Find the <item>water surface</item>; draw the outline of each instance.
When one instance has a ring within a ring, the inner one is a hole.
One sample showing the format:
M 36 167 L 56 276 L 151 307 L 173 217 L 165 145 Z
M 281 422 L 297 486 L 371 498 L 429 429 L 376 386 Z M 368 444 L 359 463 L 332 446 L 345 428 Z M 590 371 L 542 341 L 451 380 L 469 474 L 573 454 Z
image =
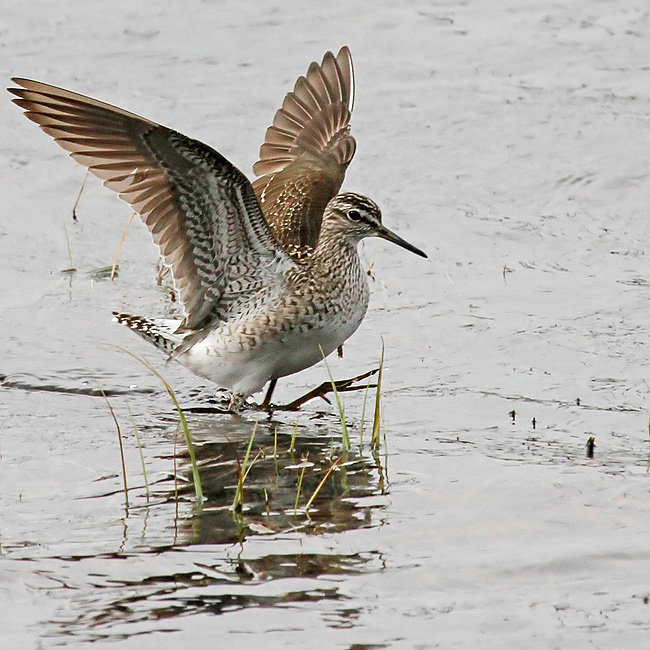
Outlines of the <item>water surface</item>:
M 226 644 L 230 647 L 577 648 L 642 647 L 650 628 L 648 538 L 648 264 L 648 51 L 650 15 L 642 2 L 511 2 L 330 3 L 316 12 L 295 3 L 263 6 L 221 2 L 115 4 L 109 12 L 92 5 L 5 2 L 0 69 L 4 76 L 31 76 L 112 102 L 206 141 L 249 174 L 265 129 L 293 80 L 328 49 L 351 46 L 358 80 L 353 130 L 360 146 L 344 186 L 378 200 L 387 225 L 430 254 L 427 262 L 382 242 L 366 242 L 362 252 L 374 275 L 369 315 L 331 367 L 336 377 L 353 376 L 376 364 L 385 341 L 384 429 L 387 444 L 376 457 L 370 452 L 362 392 L 345 396 L 353 448 L 343 455 L 338 413 L 320 401 L 295 414 L 261 418 L 253 449 L 262 451 L 248 477 L 242 513 L 231 512 L 237 472 L 259 412 L 247 410 L 240 418 L 188 410 L 207 498 L 198 509 L 173 405 L 155 377 L 133 359 L 106 343 L 125 347 L 157 365 L 188 408 L 212 402 L 212 390 L 109 319 L 111 308 L 151 315 L 169 313 L 168 295 L 156 282 L 156 254 L 142 226 L 130 229 L 115 283 L 92 272 L 110 263 L 130 211 L 96 181 L 89 181 L 74 223 L 70 213 L 84 173 L 5 99 L 0 106 L 3 121 L 0 238 L 3 285 L 0 295 L 0 596 L 5 644 L 18 648 L 81 647 L 95 641 L 127 648 Z M 289 400 L 328 377 L 322 366 L 281 381 L 277 399 Z M 126 507 L 115 424 L 98 390 L 106 391 L 124 436 L 129 495 Z M 130 411 L 142 441 L 150 486 L 148 501 Z M 333 462 L 339 460 L 307 516 L 304 505 Z M 595 437 L 595 458 L 585 457 L 588 438 Z

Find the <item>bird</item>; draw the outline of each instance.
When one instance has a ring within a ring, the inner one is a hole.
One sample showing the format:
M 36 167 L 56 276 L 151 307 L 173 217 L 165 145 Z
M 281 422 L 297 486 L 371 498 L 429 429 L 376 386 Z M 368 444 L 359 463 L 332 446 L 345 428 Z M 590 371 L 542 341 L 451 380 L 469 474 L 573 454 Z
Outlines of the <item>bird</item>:
M 350 50 L 343 46 L 336 56 L 327 51 L 320 64 L 312 62 L 305 76 L 300 76 L 274 116 L 253 169 L 257 177 L 253 183 L 216 150 L 177 131 L 120 108 L 62 88 L 26 78 L 14 77 L 13 101 L 79 163 L 132 206 L 147 227 L 171 276 L 183 312 L 181 320 L 150 318 L 114 311 L 117 319 L 191 371 L 230 391 L 229 411 L 237 411 L 248 398 L 269 383 L 265 405 L 278 379 L 312 366 L 343 344 L 357 329 L 365 316 L 369 300 L 368 281 L 357 251 L 358 242 L 367 237 L 380 237 L 424 258 L 426 254 L 387 228 L 375 201 L 354 192 L 339 193 L 346 170 L 355 153 L 356 143 L 349 130 L 354 98 L 354 74 Z

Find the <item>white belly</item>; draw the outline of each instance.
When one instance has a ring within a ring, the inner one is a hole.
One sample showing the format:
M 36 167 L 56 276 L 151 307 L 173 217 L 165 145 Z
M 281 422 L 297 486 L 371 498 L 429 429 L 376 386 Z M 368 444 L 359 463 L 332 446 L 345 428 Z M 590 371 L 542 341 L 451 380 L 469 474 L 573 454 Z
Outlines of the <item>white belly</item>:
M 367 302 L 367 297 L 348 310 L 324 319 L 321 325 L 309 329 L 300 328 L 277 332 L 269 336 L 263 336 L 253 345 L 243 346 L 229 325 L 216 329 L 178 358 L 179 362 L 194 372 L 239 395 L 247 396 L 260 390 L 268 381 L 298 372 L 317 363 L 344 342 L 358 327 L 365 314 Z

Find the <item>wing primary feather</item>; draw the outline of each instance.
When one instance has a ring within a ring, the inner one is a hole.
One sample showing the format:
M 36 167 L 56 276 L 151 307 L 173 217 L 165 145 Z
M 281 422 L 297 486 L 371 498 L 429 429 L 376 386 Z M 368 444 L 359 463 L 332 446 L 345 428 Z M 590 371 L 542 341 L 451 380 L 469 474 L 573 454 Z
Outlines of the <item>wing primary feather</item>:
M 278 269 L 269 263 L 280 256 L 291 262 L 278 246 L 263 215 L 251 184 L 241 172 L 217 152 L 206 145 L 137 115 L 103 102 L 34 80 L 15 78 L 14 82 L 22 87 L 8 89 L 16 96 L 13 101 L 25 111 L 25 116 L 36 123 L 76 160 L 85 166 L 138 212 L 158 245 L 165 264 L 170 267 L 185 314 L 184 328 L 193 329 L 225 312 L 234 299 L 230 292 L 237 283 L 237 297 L 258 290 L 260 283 L 268 285 L 282 281 Z M 288 116 L 289 131 L 300 132 L 301 125 Z

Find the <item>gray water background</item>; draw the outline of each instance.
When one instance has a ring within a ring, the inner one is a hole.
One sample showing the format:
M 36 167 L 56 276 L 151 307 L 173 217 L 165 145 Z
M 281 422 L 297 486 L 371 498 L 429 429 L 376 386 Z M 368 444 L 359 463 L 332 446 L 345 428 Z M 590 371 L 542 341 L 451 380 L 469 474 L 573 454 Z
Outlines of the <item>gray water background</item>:
M 155 251 L 143 227 L 132 227 L 121 255 L 118 282 L 93 277 L 92 270 L 110 264 L 129 210 L 95 180 L 89 181 L 73 224 L 70 212 L 85 173 L 5 99 L 0 105 L 3 126 L 0 235 L 0 373 L 20 384 L 70 390 L 93 388 L 128 392 L 110 398 L 124 432 L 132 504 L 125 510 L 115 426 L 102 399 L 0 386 L 0 635 L 5 648 L 83 647 L 94 640 L 126 648 L 209 647 L 638 648 L 647 644 L 650 610 L 648 430 L 648 268 L 650 14 L 646 2 L 591 1 L 243 3 L 229 2 L 4 2 L 0 24 L 0 73 L 44 80 L 114 103 L 210 143 L 250 176 L 260 142 L 284 94 L 312 60 L 347 43 L 356 64 L 357 90 L 353 127 L 359 146 L 343 187 L 372 196 L 381 205 L 387 225 L 430 254 L 427 262 L 380 241 L 366 242 L 362 252 L 375 277 L 368 316 L 330 368 L 340 378 L 376 365 L 383 337 L 386 349 L 384 418 L 387 446 L 380 474 L 366 450 L 355 454 L 347 488 L 342 484 L 313 530 L 282 519 L 293 499 L 289 486 L 278 517 L 251 510 L 242 540 L 228 509 L 233 481 L 220 475 L 218 462 L 233 444 L 243 451 L 256 414 L 234 421 L 204 414 L 189 417 L 213 486 L 210 517 L 197 518 L 191 494 L 175 505 L 170 477 L 177 419 L 166 393 L 143 366 L 102 341 L 125 347 L 155 363 L 186 404 L 201 403 L 212 391 L 109 319 L 111 308 L 158 316 L 168 308 L 165 292 L 155 286 Z M 322 464 L 341 441 L 336 413 L 316 403 L 299 415 L 299 441 Z M 282 381 L 277 399 L 288 399 L 328 377 L 321 366 Z M 147 506 L 128 408 L 140 431 L 155 498 Z M 258 434 L 268 451 L 277 425 L 286 455 L 296 418 L 279 416 Z M 345 397 L 353 440 L 358 443 L 363 394 Z M 259 500 L 274 471 L 255 478 Z M 69 266 L 66 229 L 76 275 L 60 273 Z M 595 437 L 595 459 L 586 459 L 585 444 Z

